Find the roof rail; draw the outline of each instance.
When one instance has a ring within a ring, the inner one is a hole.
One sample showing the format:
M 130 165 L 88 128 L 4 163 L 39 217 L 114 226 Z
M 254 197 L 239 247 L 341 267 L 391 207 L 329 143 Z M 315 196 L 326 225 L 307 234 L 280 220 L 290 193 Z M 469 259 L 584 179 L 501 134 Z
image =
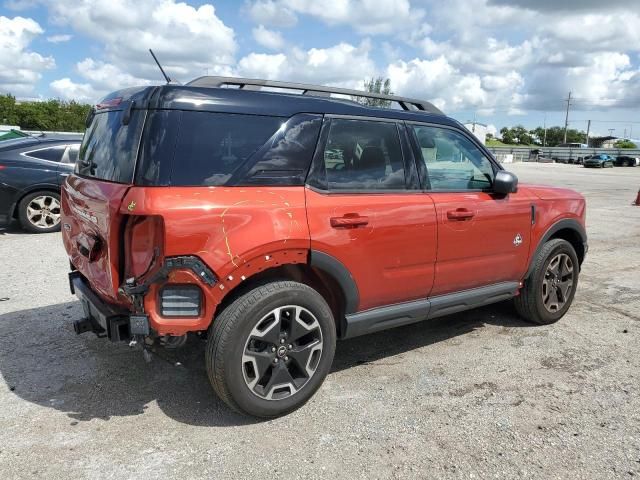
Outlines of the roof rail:
M 442 111 L 429 102 L 421 100 L 398 96 L 367 92 L 358 90 L 288 82 L 267 80 L 217 76 L 203 76 L 193 80 L 185 85 L 190 86 L 215 88 L 213 87 L 236 86 L 240 89 L 249 90 L 260 90 L 264 87 L 301 91 L 302 95 L 309 95 L 325 97 L 330 97 L 331 94 L 337 94 L 355 97 L 378 99 L 393 102 L 397 102 L 403 110 L 416 111 L 423 111 L 435 114 L 444 115 Z

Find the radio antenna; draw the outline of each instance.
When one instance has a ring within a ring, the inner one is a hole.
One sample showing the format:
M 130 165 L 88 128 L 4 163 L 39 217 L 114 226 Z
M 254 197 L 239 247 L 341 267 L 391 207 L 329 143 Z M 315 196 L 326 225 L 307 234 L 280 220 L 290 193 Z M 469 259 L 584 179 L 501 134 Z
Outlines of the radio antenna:
M 157 65 L 165 79 L 168 85 L 169 84 L 171 83 L 171 79 L 170 78 L 166 73 L 151 48 L 149 51 Z

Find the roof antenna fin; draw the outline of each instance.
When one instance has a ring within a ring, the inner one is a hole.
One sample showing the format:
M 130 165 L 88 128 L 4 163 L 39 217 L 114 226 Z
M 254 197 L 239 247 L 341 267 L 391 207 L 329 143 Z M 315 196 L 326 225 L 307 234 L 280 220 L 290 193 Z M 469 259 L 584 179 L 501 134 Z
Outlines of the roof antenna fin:
M 167 84 L 171 84 L 172 82 L 170 78 L 166 73 L 151 48 L 149 51 L 157 65 L 165 79 Z

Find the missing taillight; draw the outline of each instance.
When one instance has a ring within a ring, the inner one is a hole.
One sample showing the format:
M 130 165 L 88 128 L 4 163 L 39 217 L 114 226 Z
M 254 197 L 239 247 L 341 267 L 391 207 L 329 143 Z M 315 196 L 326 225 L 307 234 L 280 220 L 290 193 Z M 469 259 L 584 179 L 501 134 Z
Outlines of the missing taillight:
M 125 274 L 124 278 L 140 278 L 155 270 L 161 266 L 164 248 L 164 226 L 162 217 L 158 216 L 130 216 L 125 227 L 125 250 L 124 254 L 125 262 Z

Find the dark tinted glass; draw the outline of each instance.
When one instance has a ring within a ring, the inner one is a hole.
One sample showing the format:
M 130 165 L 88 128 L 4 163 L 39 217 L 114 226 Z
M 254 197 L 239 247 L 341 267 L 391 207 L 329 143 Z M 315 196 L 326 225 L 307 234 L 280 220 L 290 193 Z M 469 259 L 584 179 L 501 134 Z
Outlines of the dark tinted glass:
M 34 151 L 26 152 L 24 153 L 28 156 L 44 160 L 59 162 L 64 154 L 65 148 L 64 146 L 58 146 Z
M 133 174 L 145 112 L 141 110 L 133 110 L 128 124 L 122 126 L 122 119 L 123 111 L 112 111 L 96 114 L 84 137 L 80 150 L 76 171 L 80 175 L 120 183 L 130 183 L 133 179 Z
M 258 152 L 247 162 L 247 166 L 231 179 L 230 184 L 265 185 L 286 185 L 290 186 L 303 185 L 316 145 L 322 121 L 322 115 L 304 114 L 298 114 L 287 120 Z
M 161 110 L 157 111 L 149 111 L 147 119 L 137 168 L 136 183 L 141 185 L 170 186 L 170 177 L 176 142 L 176 137 L 179 129 L 182 112 L 175 110 Z
M 261 147 L 283 124 L 284 119 L 277 117 L 184 111 L 182 115 L 182 119 L 176 145 L 170 181 L 172 185 L 191 186 L 203 186 L 222 185 L 228 182 L 249 157 Z
M 331 125 L 324 153 L 324 161 L 329 189 L 352 190 L 371 190 L 404 189 L 406 185 L 402 153 L 396 124 L 388 122 L 333 119 Z

